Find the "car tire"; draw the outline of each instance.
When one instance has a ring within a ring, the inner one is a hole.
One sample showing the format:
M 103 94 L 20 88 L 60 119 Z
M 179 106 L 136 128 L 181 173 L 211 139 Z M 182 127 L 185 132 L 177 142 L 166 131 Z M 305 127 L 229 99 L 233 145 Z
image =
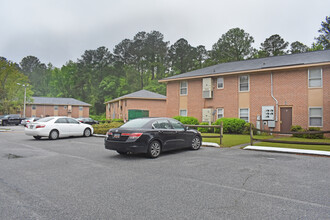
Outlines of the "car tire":
M 33 136 L 36 140 L 40 140 L 42 138 L 39 136 Z
M 202 142 L 201 143 L 201 138 L 199 136 L 195 136 L 192 140 L 191 148 L 192 150 L 196 150 L 200 149 Z
M 58 131 L 56 130 L 52 130 L 49 135 L 49 139 L 54 140 L 58 139 L 59 135 Z
M 126 155 L 127 153 L 128 152 L 124 151 L 117 150 L 117 154 L 118 153 L 121 155 Z
M 91 130 L 88 128 L 87 127 L 84 131 L 83 135 L 84 137 L 88 137 L 91 136 Z
M 159 141 L 158 141 L 155 140 L 151 142 L 148 147 L 148 156 L 151 158 L 156 158 L 160 155 L 161 151 L 161 145 Z

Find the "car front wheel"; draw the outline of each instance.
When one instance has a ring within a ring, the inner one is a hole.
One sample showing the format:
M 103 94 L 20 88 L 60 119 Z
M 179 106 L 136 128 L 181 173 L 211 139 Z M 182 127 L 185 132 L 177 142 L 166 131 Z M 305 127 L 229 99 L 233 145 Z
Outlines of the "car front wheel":
M 91 130 L 88 128 L 87 127 L 84 131 L 83 135 L 84 137 L 88 137 L 91 136 Z
M 202 143 L 201 142 L 201 138 L 199 136 L 195 136 L 192 141 L 191 149 L 196 150 L 198 150 L 200 148 Z
M 153 141 L 149 144 L 148 151 L 148 156 L 151 158 L 156 158 L 160 155 L 161 151 L 161 144 L 157 141 Z
M 49 135 L 49 139 L 53 140 L 58 139 L 59 135 L 58 131 L 56 130 L 52 130 Z

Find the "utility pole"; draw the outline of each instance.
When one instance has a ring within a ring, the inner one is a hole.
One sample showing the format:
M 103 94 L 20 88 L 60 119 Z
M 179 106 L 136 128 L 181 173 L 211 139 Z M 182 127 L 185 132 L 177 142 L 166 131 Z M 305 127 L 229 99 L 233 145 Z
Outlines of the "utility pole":
M 25 90 L 24 91 L 24 103 L 23 114 L 23 118 L 25 118 L 26 106 L 26 88 L 30 85 L 28 84 L 23 84 L 17 83 L 18 85 L 22 85 L 23 86 Z

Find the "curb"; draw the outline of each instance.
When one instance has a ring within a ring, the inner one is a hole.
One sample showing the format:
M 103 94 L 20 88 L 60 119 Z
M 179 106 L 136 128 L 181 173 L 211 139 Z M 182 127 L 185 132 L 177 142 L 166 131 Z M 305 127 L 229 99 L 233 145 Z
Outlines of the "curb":
M 309 150 L 301 149 L 283 148 L 272 147 L 256 146 L 248 146 L 242 149 L 246 150 L 265 151 L 272 152 L 289 153 L 296 154 L 300 154 L 315 155 L 326 156 L 330 157 L 330 151 Z

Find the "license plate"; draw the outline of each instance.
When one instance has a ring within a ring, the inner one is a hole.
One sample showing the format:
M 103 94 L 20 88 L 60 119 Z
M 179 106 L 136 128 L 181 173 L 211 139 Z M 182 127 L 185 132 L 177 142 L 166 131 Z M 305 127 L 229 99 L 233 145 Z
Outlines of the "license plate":
M 114 136 L 112 137 L 116 138 L 120 138 L 120 134 L 114 134 Z

